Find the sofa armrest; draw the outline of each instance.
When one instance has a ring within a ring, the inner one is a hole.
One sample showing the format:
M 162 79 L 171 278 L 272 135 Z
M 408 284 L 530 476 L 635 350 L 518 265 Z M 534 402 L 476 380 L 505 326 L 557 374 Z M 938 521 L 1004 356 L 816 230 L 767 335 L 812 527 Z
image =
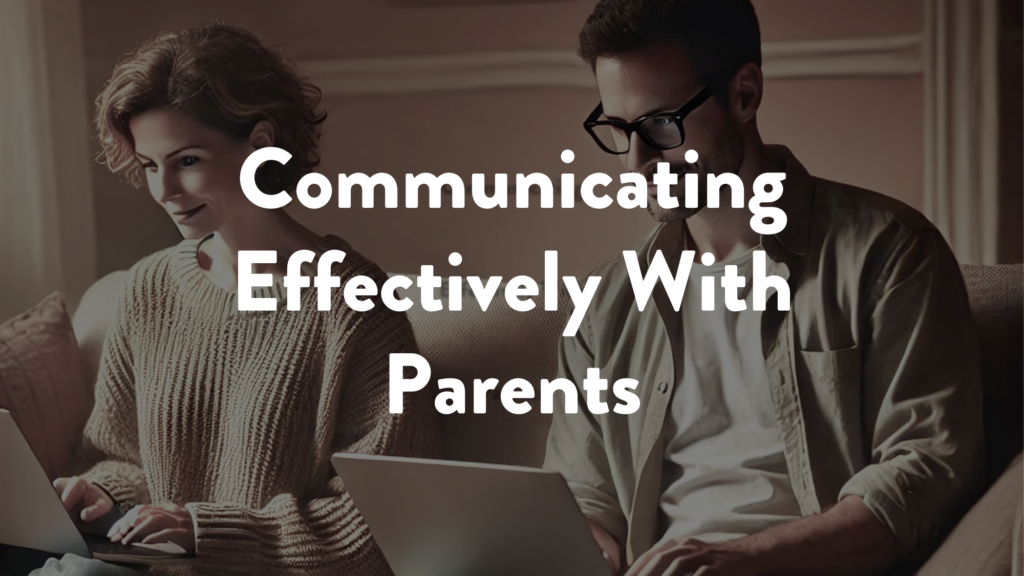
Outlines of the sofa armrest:
M 984 495 L 965 515 L 947 538 L 919 571 L 917 576 L 940 576 L 951 575 L 1004 576 L 1011 573 L 1018 574 L 1020 569 L 1022 492 L 1024 488 L 1024 455 L 1019 455 Z

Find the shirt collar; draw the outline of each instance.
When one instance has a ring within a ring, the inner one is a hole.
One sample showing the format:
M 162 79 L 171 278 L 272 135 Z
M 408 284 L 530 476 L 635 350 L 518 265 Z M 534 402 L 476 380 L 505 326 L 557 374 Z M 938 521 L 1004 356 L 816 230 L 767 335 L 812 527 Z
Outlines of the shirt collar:
M 761 243 L 769 257 L 779 261 L 778 246 L 800 256 L 806 255 L 809 241 L 811 204 L 813 197 L 813 178 L 787 147 L 780 145 L 768 145 L 767 149 L 768 155 L 787 177 L 783 182 L 783 193 L 781 198 L 773 204 L 783 210 L 787 217 L 787 224 L 782 231 L 774 235 L 761 237 Z M 669 263 L 675 262 L 683 248 L 683 233 L 684 219 L 679 219 L 660 224 L 649 237 L 648 248 L 645 255 L 649 266 L 657 250 L 661 250 Z
M 813 199 L 814 179 L 786 146 L 771 145 L 766 148 L 770 158 L 779 166 L 786 175 L 783 185 L 783 196 L 774 204 L 785 212 L 787 219 L 787 226 L 773 237 L 784 247 L 795 254 L 802 256 L 806 254 L 808 249 L 810 229 L 810 217 Z

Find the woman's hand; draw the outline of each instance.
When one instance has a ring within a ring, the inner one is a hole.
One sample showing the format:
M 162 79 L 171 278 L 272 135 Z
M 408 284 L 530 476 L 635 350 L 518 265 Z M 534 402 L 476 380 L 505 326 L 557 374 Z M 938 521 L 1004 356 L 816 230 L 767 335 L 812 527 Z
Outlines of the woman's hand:
M 53 485 L 59 494 L 66 510 L 70 512 L 82 522 L 88 525 L 110 513 L 114 506 L 113 500 L 98 486 L 79 477 L 54 479 Z
M 148 544 L 171 542 L 181 547 L 189 554 L 195 554 L 195 541 L 192 518 L 190 512 L 182 506 L 169 503 L 161 505 L 140 505 L 132 509 L 122 518 L 115 523 L 107 535 L 112 542 L 127 545 L 137 542 Z

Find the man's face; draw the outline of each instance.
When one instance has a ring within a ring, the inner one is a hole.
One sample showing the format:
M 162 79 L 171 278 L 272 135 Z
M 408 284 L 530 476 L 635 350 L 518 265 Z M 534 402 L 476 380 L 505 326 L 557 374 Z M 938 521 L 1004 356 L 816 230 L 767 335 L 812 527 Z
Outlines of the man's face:
M 691 216 L 706 204 L 706 174 L 737 173 L 743 161 L 743 140 L 736 122 L 726 104 L 716 94 L 690 113 L 683 122 L 685 139 L 682 145 L 673 149 L 661 150 L 651 147 L 634 132 L 631 137 L 629 152 L 620 156 L 626 169 L 644 175 L 648 180 L 649 211 L 656 220 L 663 222 Z M 698 93 L 703 87 L 696 79 L 693 67 L 683 47 L 678 44 L 660 44 L 621 56 L 597 58 L 595 72 L 605 117 L 628 121 L 658 113 L 675 111 Z M 657 202 L 653 176 L 659 162 L 668 162 L 672 173 L 678 175 L 678 182 L 670 191 L 679 201 L 679 208 L 662 208 Z M 684 173 L 695 172 L 700 175 L 700 208 L 684 208 Z M 684 161 L 684 153 L 692 149 L 699 154 L 695 165 Z

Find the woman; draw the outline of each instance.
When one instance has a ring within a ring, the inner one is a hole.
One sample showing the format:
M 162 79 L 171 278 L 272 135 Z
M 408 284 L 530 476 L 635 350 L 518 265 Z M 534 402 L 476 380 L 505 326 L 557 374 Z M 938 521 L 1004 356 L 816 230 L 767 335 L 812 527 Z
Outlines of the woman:
M 124 282 L 114 323 L 105 343 L 93 411 L 85 430 L 86 451 L 99 455 L 99 461 L 81 476 L 54 482 L 67 507 L 80 517 L 85 527 L 125 544 L 173 541 L 194 555 L 195 568 L 205 572 L 336 574 L 383 574 L 389 569 L 328 460 L 337 451 L 432 457 L 438 453 L 436 420 L 426 399 L 410 399 L 402 415 L 388 412 L 388 353 L 416 350 L 408 319 L 378 304 L 369 312 L 353 312 L 336 289 L 331 311 L 318 312 L 315 290 L 303 290 L 301 311 L 287 311 L 283 284 L 288 257 L 297 250 L 343 250 L 347 256 L 333 271 L 343 282 L 363 274 L 382 284 L 387 275 L 336 236 L 319 237 L 279 210 L 264 210 L 247 201 L 239 185 L 240 166 L 254 149 L 274 145 L 294 155 L 286 165 L 264 164 L 256 178 L 263 191 L 293 190 L 299 178 L 318 163 L 319 90 L 299 78 L 290 62 L 265 48 L 250 32 L 225 25 L 214 25 L 157 35 L 120 61 L 96 102 L 101 161 L 139 187 L 145 181 L 153 198 L 176 223 L 185 241 L 137 262 Z M 238 312 L 235 282 L 238 250 L 274 250 L 278 261 L 254 271 L 275 276 L 275 286 L 254 290 L 254 296 L 278 298 L 275 312 Z M 111 526 L 108 518 L 119 510 L 129 512 Z M 316 259 L 303 273 L 315 277 Z

